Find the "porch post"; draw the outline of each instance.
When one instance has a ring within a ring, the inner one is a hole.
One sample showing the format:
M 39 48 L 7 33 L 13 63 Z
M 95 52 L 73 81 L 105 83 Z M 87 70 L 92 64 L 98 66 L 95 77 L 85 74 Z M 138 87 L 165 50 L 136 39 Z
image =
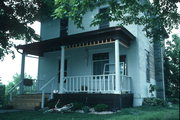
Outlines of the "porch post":
M 64 58 L 65 54 L 65 49 L 64 51 L 65 46 L 61 46 L 61 59 L 60 72 L 60 80 L 59 89 L 59 93 L 63 93 L 63 87 L 64 85 L 63 86 L 64 82 L 64 62 L 65 56 Z
M 25 64 L 25 57 L 26 53 L 25 55 L 24 50 L 22 54 L 21 67 L 21 77 L 20 75 L 21 79 L 20 90 L 20 94 L 23 94 L 24 90 L 23 86 L 25 86 L 23 84 L 24 78 Z
M 119 39 L 115 40 L 115 91 L 116 93 L 120 93 L 120 65 L 119 52 L 119 40 L 117 40 Z

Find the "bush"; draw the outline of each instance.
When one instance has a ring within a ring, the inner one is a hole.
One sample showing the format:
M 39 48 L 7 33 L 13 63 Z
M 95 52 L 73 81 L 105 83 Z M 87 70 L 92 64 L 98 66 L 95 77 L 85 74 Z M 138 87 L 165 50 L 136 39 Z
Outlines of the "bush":
M 144 98 L 143 103 L 143 105 L 148 106 L 153 106 L 164 105 L 164 100 L 162 99 L 156 98 L 152 97 L 154 98 Z
M 180 102 L 178 98 L 167 98 L 167 102 L 170 102 L 174 104 L 178 104 Z
M 90 108 L 87 106 L 83 106 L 85 107 L 82 107 L 83 112 L 85 113 L 89 113 L 90 112 Z
M 74 111 L 77 110 L 81 110 L 83 106 L 83 104 L 79 102 L 75 102 L 74 104 L 73 102 L 73 107 L 70 109 Z
M 0 83 L 0 107 L 4 105 L 5 103 L 5 85 L 1 85 Z
M 108 109 L 108 105 L 104 104 L 97 104 L 94 108 L 94 110 L 98 112 L 105 111 Z
M 45 107 L 48 107 L 50 109 L 55 108 L 55 104 L 56 105 L 58 100 L 56 99 L 52 99 L 50 100 L 45 103 Z M 62 107 L 62 106 L 59 102 L 57 106 L 58 108 Z

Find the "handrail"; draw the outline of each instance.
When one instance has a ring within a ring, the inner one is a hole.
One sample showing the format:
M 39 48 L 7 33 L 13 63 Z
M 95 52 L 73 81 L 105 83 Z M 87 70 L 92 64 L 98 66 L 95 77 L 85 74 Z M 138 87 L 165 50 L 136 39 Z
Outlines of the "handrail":
M 56 77 L 56 75 L 54 76 L 45 84 L 40 88 L 41 91 L 49 85 Z
M 12 92 L 17 86 L 20 86 L 18 85 L 22 83 L 22 81 L 19 81 L 17 84 L 8 91 L 8 94 Z
M 55 74 L 55 76 L 53 76 L 50 80 L 49 79 L 47 83 L 43 85 L 40 89 L 40 91 L 42 91 L 41 105 L 41 108 L 44 108 L 45 94 L 44 88 L 46 88 L 49 84 L 53 82 L 53 85 L 52 83 L 51 89 L 51 93 L 50 96 L 52 100 L 53 98 L 53 87 L 54 82 L 52 81 L 54 81 L 54 80 L 58 74 L 59 73 Z
M 9 100 L 12 101 L 12 92 L 16 87 L 17 89 L 17 85 L 18 87 L 22 82 L 23 81 L 19 81 L 16 85 L 15 83 L 15 86 L 11 88 L 8 92 L 8 94 L 10 95 L 9 98 L 10 96 Z

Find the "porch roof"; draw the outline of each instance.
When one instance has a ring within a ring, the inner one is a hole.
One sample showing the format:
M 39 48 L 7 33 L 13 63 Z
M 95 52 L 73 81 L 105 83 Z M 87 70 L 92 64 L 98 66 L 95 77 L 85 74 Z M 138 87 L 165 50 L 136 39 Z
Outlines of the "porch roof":
M 92 42 L 96 42 L 104 40 L 105 41 L 109 40 L 114 41 L 115 39 L 119 39 L 121 43 L 127 46 L 129 46 L 131 41 L 135 39 L 135 36 L 130 33 L 126 28 L 122 27 L 108 27 L 110 28 L 101 29 L 88 32 L 78 33 L 79 34 L 69 35 L 64 37 L 60 37 L 52 39 L 42 41 L 29 44 L 17 46 L 17 49 L 21 49 L 22 50 L 26 53 L 28 54 L 40 56 L 43 56 L 43 53 L 48 52 L 59 50 L 60 50 L 60 46 L 64 45 L 65 46 L 70 46 L 76 44 L 86 44 Z

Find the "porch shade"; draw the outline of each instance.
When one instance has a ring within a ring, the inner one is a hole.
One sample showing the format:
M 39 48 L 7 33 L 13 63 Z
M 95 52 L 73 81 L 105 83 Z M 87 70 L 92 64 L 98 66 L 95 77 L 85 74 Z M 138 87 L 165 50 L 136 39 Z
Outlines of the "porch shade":
M 119 39 L 120 42 L 127 46 L 129 46 L 131 41 L 135 39 L 135 35 L 134 37 L 126 28 L 122 27 L 110 27 L 108 28 L 102 29 L 86 32 L 70 35 L 64 37 L 60 37 L 52 39 L 40 41 L 41 42 L 36 42 L 29 44 L 24 45 L 20 45 L 16 47 L 18 50 L 20 49 L 24 51 L 24 53 L 39 56 L 43 56 L 43 53 L 47 52 L 51 52 L 55 51 L 60 50 L 60 46 L 68 46 L 76 44 L 85 44 L 91 42 L 96 42 L 104 40 L 110 40 L 115 41 L 113 40 Z

